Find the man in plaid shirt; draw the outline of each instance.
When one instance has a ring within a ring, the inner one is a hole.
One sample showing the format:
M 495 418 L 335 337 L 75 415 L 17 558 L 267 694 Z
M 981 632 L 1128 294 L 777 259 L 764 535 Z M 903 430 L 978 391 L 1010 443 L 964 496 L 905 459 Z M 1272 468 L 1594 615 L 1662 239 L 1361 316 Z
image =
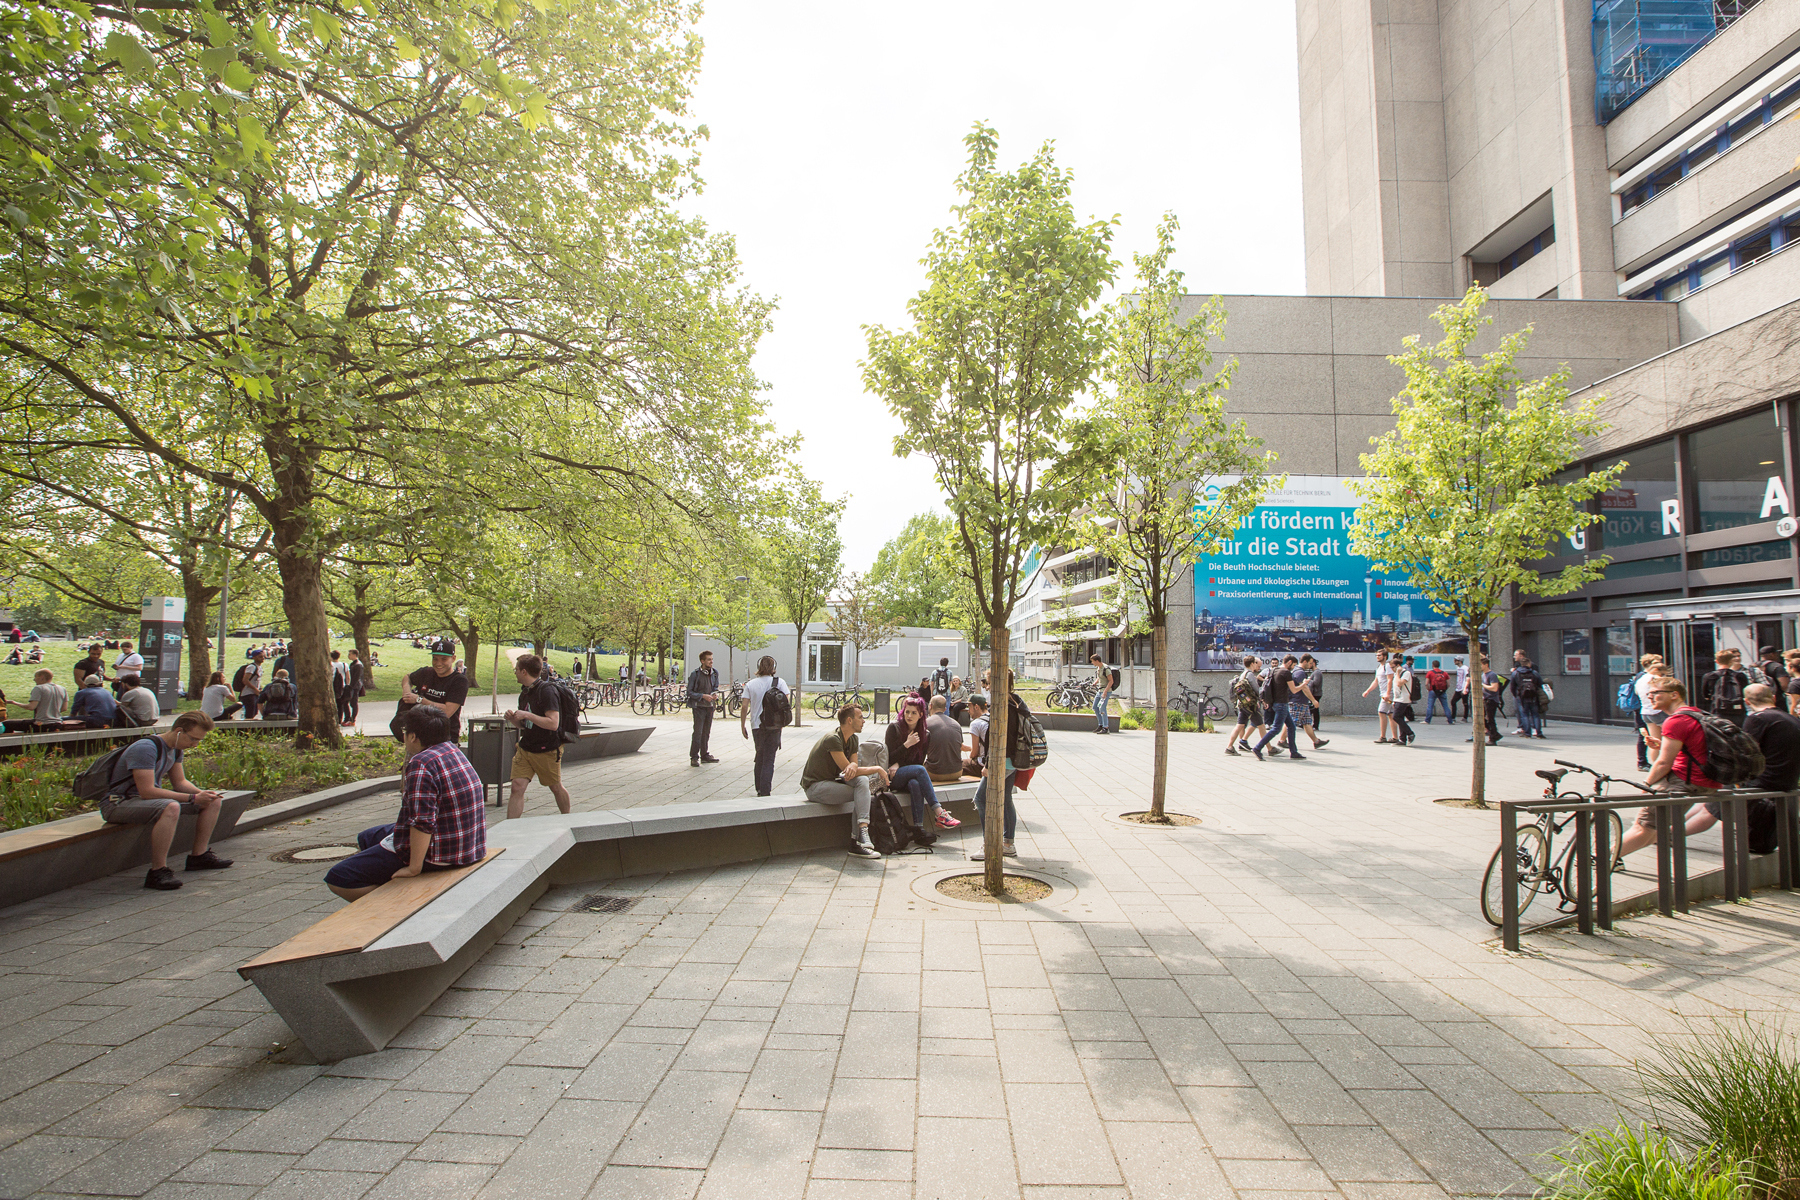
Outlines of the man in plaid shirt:
M 452 869 L 479 862 L 485 855 L 485 793 L 479 777 L 455 741 L 455 725 L 439 711 L 421 706 L 408 711 L 400 721 L 407 756 L 401 806 L 395 822 L 363 830 L 358 836 L 358 853 L 335 864 L 324 879 L 332 893 L 352 902 L 391 879 L 414 876 L 427 871 Z

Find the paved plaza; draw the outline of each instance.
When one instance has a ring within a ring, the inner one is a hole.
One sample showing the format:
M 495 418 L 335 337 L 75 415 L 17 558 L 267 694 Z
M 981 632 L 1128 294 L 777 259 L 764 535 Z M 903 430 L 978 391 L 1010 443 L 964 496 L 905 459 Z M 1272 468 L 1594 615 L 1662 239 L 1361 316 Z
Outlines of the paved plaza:
M 337 840 L 393 814 L 390 794 L 225 842 L 237 865 L 172 893 L 144 892 L 134 871 L 5 910 L 0 932 L 0 1197 L 125 1195 L 163 1198 L 726 1198 L 847 1200 L 1028 1197 L 1037 1200 L 1324 1196 L 1395 1200 L 1527 1193 L 1541 1153 L 1634 1102 L 1632 1060 L 1687 1022 L 1746 1011 L 1780 1016 L 1792 1005 L 1800 906 L 1784 894 L 1622 922 L 1616 935 L 1535 934 L 1521 956 L 1501 953 L 1477 910 L 1476 885 L 1497 838 L 1497 817 L 1430 804 L 1467 786 L 1465 728 L 1422 727 L 1417 748 L 1373 746 L 1373 722 L 1327 721 L 1332 746 L 1300 762 L 1224 758 L 1220 736 L 1172 737 L 1170 805 L 1205 822 L 1176 832 L 1126 826 L 1111 815 L 1147 804 L 1151 735 L 1050 733 L 1053 758 L 1021 801 L 1020 864 L 1057 884 L 1043 905 L 998 907 L 951 903 L 930 889 L 980 838 L 965 825 L 930 854 L 867 862 L 833 851 L 551 891 L 385 1052 L 320 1067 L 235 967 L 340 906 L 319 884 L 322 867 L 270 861 L 276 851 Z M 723 764 L 689 768 L 685 725 L 666 720 L 639 754 L 570 770 L 577 806 L 595 808 L 740 797 L 750 792 L 750 747 L 724 722 L 713 740 Z M 1631 775 L 1631 739 L 1620 731 L 1553 725 L 1551 741 L 1497 748 L 1495 795 L 1535 796 L 1532 769 L 1560 756 Z M 791 792 L 817 724 L 789 735 L 775 789 Z M 617 916 L 568 911 L 591 891 L 635 901 Z M 530 812 L 554 811 L 536 785 Z

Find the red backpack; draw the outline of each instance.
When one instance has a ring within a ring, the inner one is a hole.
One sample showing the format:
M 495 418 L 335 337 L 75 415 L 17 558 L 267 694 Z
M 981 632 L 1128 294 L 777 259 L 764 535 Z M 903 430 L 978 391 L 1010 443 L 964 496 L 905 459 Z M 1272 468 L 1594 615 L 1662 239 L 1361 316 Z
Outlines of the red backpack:
M 1434 692 L 1442 692 L 1447 690 L 1449 683 L 1449 675 L 1441 669 L 1434 667 L 1426 672 L 1426 681 L 1428 689 Z

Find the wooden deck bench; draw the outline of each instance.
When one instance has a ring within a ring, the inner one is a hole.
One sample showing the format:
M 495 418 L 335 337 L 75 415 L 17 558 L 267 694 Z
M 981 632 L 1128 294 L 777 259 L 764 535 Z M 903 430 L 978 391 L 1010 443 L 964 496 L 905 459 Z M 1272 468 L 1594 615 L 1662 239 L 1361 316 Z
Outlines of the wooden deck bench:
M 166 731 L 175 714 L 167 714 L 154 726 L 119 729 L 111 728 L 89 729 L 81 728 L 0 736 L 0 757 L 32 750 L 54 749 L 68 755 L 83 755 L 107 751 L 120 742 Z M 299 726 L 296 719 L 273 721 L 215 721 L 215 730 L 226 732 L 292 732 Z
M 490 858 L 480 866 L 389 883 L 242 966 L 239 973 L 256 985 L 313 1055 L 323 1062 L 378 1051 L 460 977 L 549 887 L 753 860 L 846 845 L 849 804 L 819 805 L 797 794 L 530 817 L 506 821 L 489 829 Z M 943 802 L 968 812 L 977 780 L 938 787 Z
M 92 812 L 0 833 L 0 906 L 12 905 L 150 862 L 150 825 L 107 824 L 97 812 Z M 239 819 L 256 796 L 254 790 L 225 791 L 212 840 L 216 843 L 232 836 Z M 170 857 L 172 862 L 191 845 L 195 817 L 183 816 L 177 828 Z

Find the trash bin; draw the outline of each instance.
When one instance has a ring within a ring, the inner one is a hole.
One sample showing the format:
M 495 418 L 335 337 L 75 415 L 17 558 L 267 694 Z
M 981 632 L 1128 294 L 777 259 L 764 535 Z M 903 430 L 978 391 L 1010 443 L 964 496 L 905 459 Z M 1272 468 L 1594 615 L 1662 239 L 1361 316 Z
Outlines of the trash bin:
M 885 688 L 874 688 L 873 693 L 874 717 L 878 720 L 891 720 L 891 689 Z
M 511 761 L 516 747 L 517 729 L 498 715 L 481 716 L 467 719 L 469 729 L 466 755 L 485 787 L 495 787 L 495 797 L 490 803 L 502 803 L 504 786 L 509 781 Z

